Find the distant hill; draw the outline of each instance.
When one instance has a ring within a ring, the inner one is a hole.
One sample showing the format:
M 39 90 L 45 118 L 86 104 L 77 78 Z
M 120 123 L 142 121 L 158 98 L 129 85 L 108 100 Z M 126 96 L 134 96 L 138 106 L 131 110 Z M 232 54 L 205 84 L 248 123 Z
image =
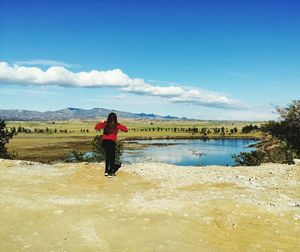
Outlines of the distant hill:
M 170 116 L 170 115 L 166 116 L 162 116 L 153 114 L 140 113 L 140 114 L 121 111 L 116 110 L 112 110 L 101 108 L 95 108 L 88 110 L 77 108 L 67 108 L 62 110 L 41 112 L 38 111 L 22 110 L 15 109 L 11 110 L 0 110 L 0 118 L 4 120 L 17 121 L 42 121 L 55 120 L 59 120 L 82 119 L 80 120 L 89 119 L 97 119 L 100 117 L 106 117 L 110 112 L 114 112 L 121 118 L 146 119 L 174 120 L 187 120 L 187 118 L 183 117 L 182 118 Z

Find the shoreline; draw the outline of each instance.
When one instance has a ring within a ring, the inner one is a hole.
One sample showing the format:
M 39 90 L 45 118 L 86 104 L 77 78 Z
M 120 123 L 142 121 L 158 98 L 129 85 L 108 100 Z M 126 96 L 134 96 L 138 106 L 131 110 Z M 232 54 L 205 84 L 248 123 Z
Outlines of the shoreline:
M 201 136 L 188 136 L 190 137 L 184 136 L 176 136 L 178 137 L 171 136 L 159 137 L 161 136 L 157 137 L 120 137 L 119 141 L 132 141 L 137 140 L 135 141 L 142 140 L 197 140 L 212 140 L 210 139 L 222 140 L 263 140 L 263 137 L 239 136 L 238 137 L 232 136 L 223 136 L 225 137 L 217 136 L 205 136 L 207 137 Z
M 45 163 L 49 163 L 65 159 L 68 154 L 75 150 L 79 152 L 88 152 L 93 148 L 91 143 L 95 135 L 85 136 L 77 135 L 73 136 L 69 135 L 57 135 L 20 134 L 15 137 L 8 145 L 8 151 L 17 153 L 17 158 L 24 160 L 39 161 Z M 198 140 L 208 141 L 211 139 L 220 139 L 220 141 L 228 139 L 229 140 L 250 140 L 259 141 L 263 139 L 257 138 L 248 136 L 242 137 L 224 137 L 220 138 L 220 137 L 206 138 L 198 136 L 178 136 L 174 138 L 168 137 L 126 137 L 126 135 L 120 134 L 118 140 L 128 145 L 125 141 L 153 140 Z M 131 147 L 131 149 L 137 149 L 136 145 Z

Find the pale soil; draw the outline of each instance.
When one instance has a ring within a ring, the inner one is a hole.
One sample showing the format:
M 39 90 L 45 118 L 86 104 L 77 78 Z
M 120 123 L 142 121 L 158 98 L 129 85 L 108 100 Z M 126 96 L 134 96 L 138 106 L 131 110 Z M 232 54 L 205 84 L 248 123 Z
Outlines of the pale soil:
M 46 165 L 33 162 L 0 160 L 0 251 L 153 251 L 300 251 L 300 166 L 290 165 L 265 164 L 258 167 L 223 167 L 219 166 L 199 167 L 182 167 L 158 163 L 145 163 L 123 166 L 117 177 L 109 178 L 103 177 L 103 164 L 91 164 L 87 163 Z

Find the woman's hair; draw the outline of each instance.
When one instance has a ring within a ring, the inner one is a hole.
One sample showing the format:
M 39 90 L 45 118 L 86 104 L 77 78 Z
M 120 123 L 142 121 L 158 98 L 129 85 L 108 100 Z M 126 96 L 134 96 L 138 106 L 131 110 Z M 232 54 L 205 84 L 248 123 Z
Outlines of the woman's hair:
M 109 114 L 106 121 L 106 124 L 104 128 L 104 134 L 107 135 L 114 133 L 118 132 L 117 131 L 117 123 L 118 125 L 117 119 L 117 115 L 113 112 Z

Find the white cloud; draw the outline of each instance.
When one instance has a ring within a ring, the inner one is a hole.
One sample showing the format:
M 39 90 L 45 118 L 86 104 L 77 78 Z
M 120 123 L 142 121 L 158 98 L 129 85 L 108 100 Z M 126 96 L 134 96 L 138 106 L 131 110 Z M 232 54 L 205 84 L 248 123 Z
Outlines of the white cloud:
M 160 86 L 150 84 L 139 78 L 131 78 L 119 69 L 116 69 L 104 71 L 93 70 L 89 72 L 73 72 L 61 66 L 52 66 L 45 70 L 37 67 L 21 66 L 17 64 L 11 65 L 6 62 L 0 62 L 0 82 L 5 83 L 13 83 L 31 85 L 33 84 L 42 86 L 43 85 L 71 86 L 74 87 L 113 87 L 130 93 L 167 98 L 169 101 L 177 103 L 185 103 L 203 106 L 230 109 L 246 109 L 247 107 L 229 98 L 225 95 L 215 93 L 208 91 L 197 89 L 187 89 L 176 85 Z
M 12 96 L 17 96 L 15 95 L 22 96 L 26 95 L 33 96 L 46 96 L 53 95 L 57 95 L 60 93 L 50 91 L 48 90 L 40 90 L 30 89 L 26 90 L 6 89 L 1 89 L 0 92 L 0 94 Z
M 162 84 L 175 85 L 179 86 L 177 85 L 182 85 L 180 83 L 167 81 L 155 80 L 147 80 L 147 82 L 151 83 Z
M 32 66 L 36 65 L 49 66 L 58 66 L 71 68 L 72 67 L 78 67 L 81 65 L 77 64 L 71 64 L 64 62 L 52 60 L 42 59 L 30 59 L 32 60 L 19 61 L 15 61 L 14 64 L 21 65 L 28 65 Z

